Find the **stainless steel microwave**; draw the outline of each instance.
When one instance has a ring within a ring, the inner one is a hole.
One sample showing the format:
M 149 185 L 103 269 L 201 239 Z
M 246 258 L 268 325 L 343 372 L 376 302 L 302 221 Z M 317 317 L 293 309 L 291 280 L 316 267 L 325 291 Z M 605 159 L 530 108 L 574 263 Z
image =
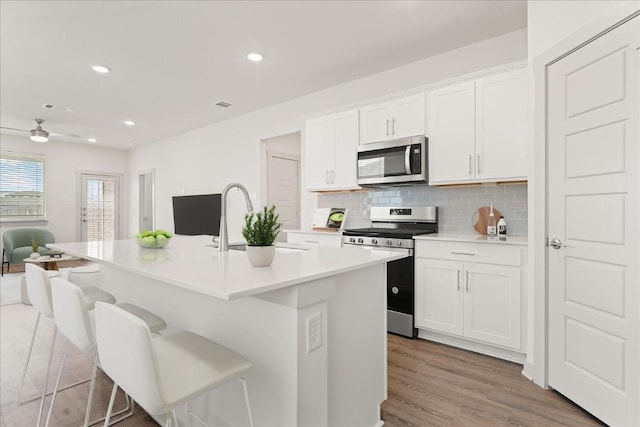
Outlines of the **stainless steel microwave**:
M 361 186 L 383 186 L 428 183 L 427 150 L 427 138 L 422 135 L 394 140 L 362 145 L 358 146 L 357 165 L 357 184 Z

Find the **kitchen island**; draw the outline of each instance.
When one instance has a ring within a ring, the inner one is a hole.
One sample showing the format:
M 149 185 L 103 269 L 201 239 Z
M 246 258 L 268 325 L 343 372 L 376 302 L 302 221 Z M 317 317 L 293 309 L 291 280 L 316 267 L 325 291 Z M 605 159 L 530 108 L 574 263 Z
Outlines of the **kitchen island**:
M 221 252 L 211 246 L 210 236 L 175 236 L 165 249 L 142 249 L 132 240 L 51 244 L 50 248 L 100 263 L 102 286 L 121 302 L 133 302 L 163 317 L 169 326 L 168 331 L 187 329 L 216 341 L 244 355 L 255 366 L 247 377 L 255 425 L 280 426 L 381 426 L 379 407 L 386 396 L 386 262 L 401 258 L 402 254 L 383 251 L 368 251 L 355 248 L 317 248 L 305 251 L 278 248 L 273 265 L 265 268 L 252 268 L 244 251 Z M 210 425 L 249 425 L 240 384 L 229 383 L 193 403 L 191 410 Z M 177 415 L 184 420 L 187 415 L 183 412 Z

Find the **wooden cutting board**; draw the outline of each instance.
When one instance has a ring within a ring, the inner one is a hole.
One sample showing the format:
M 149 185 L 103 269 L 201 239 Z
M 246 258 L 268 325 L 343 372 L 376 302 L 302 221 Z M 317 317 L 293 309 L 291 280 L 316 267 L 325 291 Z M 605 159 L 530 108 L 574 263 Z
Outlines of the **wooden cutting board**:
M 490 212 L 491 209 L 490 206 L 484 206 L 477 209 L 473 215 L 472 220 L 474 228 L 477 232 L 483 235 L 487 235 L 486 231 Z M 496 220 L 496 225 L 499 220 L 501 215 L 501 214 L 494 206 L 493 208 L 494 216 Z

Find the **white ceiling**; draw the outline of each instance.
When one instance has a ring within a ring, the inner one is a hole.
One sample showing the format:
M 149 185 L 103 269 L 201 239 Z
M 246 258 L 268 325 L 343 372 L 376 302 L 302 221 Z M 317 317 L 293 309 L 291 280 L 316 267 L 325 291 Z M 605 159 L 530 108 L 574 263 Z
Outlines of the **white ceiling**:
M 0 5 L 1 29 L 0 66 L 0 121 L 2 126 L 26 129 L 35 128 L 34 118 L 45 118 L 44 129 L 52 132 L 77 134 L 83 138 L 51 138 L 62 141 L 86 143 L 86 138 L 96 137 L 99 145 L 126 149 L 168 137 L 443 52 L 526 27 L 526 1 L 181 1 L 1 1 Z M 263 53 L 265 59 L 260 63 L 250 63 L 245 56 L 252 51 Z M 113 71 L 106 75 L 98 75 L 89 67 L 95 64 L 109 66 Z M 43 109 L 43 104 L 53 104 L 73 111 Z M 211 105 L 219 101 L 230 102 L 232 107 L 225 109 Z M 128 129 L 122 122 L 127 119 L 135 120 L 136 126 Z

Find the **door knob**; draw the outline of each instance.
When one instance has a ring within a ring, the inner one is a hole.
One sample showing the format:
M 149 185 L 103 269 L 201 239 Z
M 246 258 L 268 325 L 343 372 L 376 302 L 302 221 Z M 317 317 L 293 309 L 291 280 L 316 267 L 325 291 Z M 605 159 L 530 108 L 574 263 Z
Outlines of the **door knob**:
M 567 245 L 562 244 L 561 240 L 557 237 L 552 239 L 548 242 L 548 246 L 552 247 L 552 248 L 557 250 L 561 248 L 562 247 L 567 247 Z
M 396 295 L 399 293 L 399 288 L 394 286 L 393 288 L 392 286 L 392 292 L 395 296 Z

